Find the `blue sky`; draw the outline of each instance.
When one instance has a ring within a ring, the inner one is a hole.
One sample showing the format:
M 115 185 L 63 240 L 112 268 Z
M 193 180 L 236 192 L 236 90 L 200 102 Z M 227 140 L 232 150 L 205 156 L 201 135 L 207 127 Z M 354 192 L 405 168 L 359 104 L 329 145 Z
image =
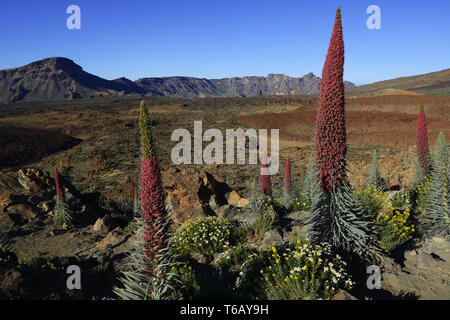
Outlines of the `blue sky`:
M 0 69 L 16 67 L 47 57 L 61 56 L 70 58 L 89 72 L 108 79 L 124 76 L 134 80 L 141 77 L 178 75 L 211 78 L 254 75 L 264 76 L 270 73 L 281 73 L 299 77 L 311 71 L 320 77 L 331 33 L 336 9 L 339 4 L 342 10 L 346 57 L 344 78 L 359 84 L 441 70 L 450 67 L 450 0 L 371 0 L 312 1 L 296 0 L 225 0 L 159 0 L 139 0 L 117 1 L 80 0 L 0 1 L 0 28 L 2 36 L 0 55 Z M 76 3 L 81 9 L 81 30 L 67 30 L 66 25 L 66 7 Z M 370 30 L 366 27 L 367 7 L 373 3 L 381 8 L 381 30 Z

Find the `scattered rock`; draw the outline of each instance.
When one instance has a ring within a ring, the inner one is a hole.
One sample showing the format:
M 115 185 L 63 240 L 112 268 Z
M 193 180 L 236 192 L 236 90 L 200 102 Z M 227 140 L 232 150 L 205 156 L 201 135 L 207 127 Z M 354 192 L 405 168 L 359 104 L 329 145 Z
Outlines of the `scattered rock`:
M 47 213 L 51 211 L 53 206 L 53 201 L 45 201 L 37 204 L 37 206 L 43 213 Z
M 267 231 L 264 236 L 262 242 L 262 247 L 265 248 L 272 246 L 275 244 L 281 243 L 283 240 L 281 233 L 276 229 L 272 229 L 268 231 Z
M 27 192 L 31 194 L 40 194 L 44 192 L 52 192 L 53 188 L 52 180 L 49 174 L 38 169 L 32 168 L 27 168 L 25 169 L 21 169 L 17 172 L 18 176 L 18 181 Z
M 346 291 L 341 289 L 331 300 L 356 300 L 358 299 Z
M 199 263 L 201 264 L 205 264 L 209 261 L 208 260 L 206 256 L 200 253 L 195 252 L 191 254 L 191 257 Z
M 228 204 L 225 195 L 231 191 L 231 188 L 225 183 L 217 181 L 212 175 L 204 171 L 199 171 L 189 168 L 175 168 L 171 167 L 162 172 L 163 185 L 170 199 L 166 201 L 166 207 L 168 207 L 174 222 L 177 224 L 184 222 L 190 217 L 203 217 L 211 214 L 213 209 Z
M 237 214 L 232 219 L 240 223 L 243 227 L 247 228 L 252 226 L 254 224 L 255 220 L 255 215 L 250 211 L 245 211 L 245 212 Z
M 216 214 L 221 218 L 225 218 L 229 220 L 231 220 L 235 217 L 236 213 L 236 209 L 232 206 L 228 204 L 220 207 L 216 210 Z
M 17 225 L 22 221 L 20 221 L 14 220 L 11 216 L 6 213 L 0 213 L 0 231 L 3 232 L 7 232 L 11 230 Z
M 9 205 L 13 203 L 13 193 L 7 190 L 0 190 L 0 213 L 4 211 Z
M 117 226 L 117 228 L 108 233 L 102 240 L 96 243 L 96 246 L 101 249 L 105 249 L 107 245 L 112 245 L 112 246 L 118 243 L 124 239 L 124 235 L 121 228 Z
M 17 215 L 21 217 L 24 221 L 28 221 L 32 219 L 36 214 L 33 210 L 33 209 L 23 204 L 14 204 L 16 205 L 9 206 L 6 212 L 10 215 Z
M 105 216 L 102 218 L 98 218 L 94 225 L 93 226 L 93 231 L 99 233 L 104 233 L 108 232 L 109 228 L 109 216 Z
M 229 204 L 239 208 L 241 208 L 245 207 L 249 204 L 249 200 L 246 198 L 241 197 L 237 191 L 236 190 L 232 190 L 232 191 L 226 194 L 225 196 L 228 203 Z
M 420 299 L 441 300 L 450 300 L 450 239 L 439 237 L 434 237 L 425 240 L 422 246 L 414 250 L 405 252 L 405 259 L 403 268 L 393 262 L 391 258 L 383 257 L 382 261 L 385 271 L 382 276 L 382 288 L 387 290 L 396 295 L 405 294 L 414 295 Z

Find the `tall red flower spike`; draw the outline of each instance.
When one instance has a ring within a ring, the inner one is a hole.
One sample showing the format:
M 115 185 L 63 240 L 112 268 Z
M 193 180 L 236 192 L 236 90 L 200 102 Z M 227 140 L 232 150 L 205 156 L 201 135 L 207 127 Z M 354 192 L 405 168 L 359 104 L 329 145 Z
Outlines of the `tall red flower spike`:
M 59 171 L 58 171 L 56 167 L 54 170 L 54 176 L 56 191 L 58 198 L 62 201 L 64 200 L 63 196 L 63 192 L 61 184 L 61 179 Z
M 150 275 L 154 275 L 158 261 L 158 254 L 162 247 L 164 234 L 160 233 L 161 224 L 167 214 L 164 205 L 164 197 L 159 162 L 154 148 L 151 128 L 149 120 L 148 111 L 143 102 L 141 102 L 140 113 L 140 123 L 142 147 L 141 176 L 141 188 L 140 199 L 141 207 L 145 223 L 144 230 L 145 235 L 144 240 L 145 246 L 144 251 L 146 263 L 149 265 L 148 270 Z
M 418 115 L 417 132 L 417 147 L 419 162 L 424 171 L 427 172 L 430 164 L 430 156 L 429 149 L 427 132 L 426 121 L 424 110 L 424 103 L 422 97 L 421 101 L 421 105 L 420 110 Z
M 271 182 L 271 178 L 269 174 L 268 173 L 268 168 L 267 157 L 266 153 L 263 153 L 262 161 L 261 176 L 261 192 L 267 196 L 271 196 L 272 195 Z
M 346 163 L 346 150 L 345 103 L 343 78 L 344 56 L 344 47 L 340 8 L 338 8 L 333 31 L 322 75 L 322 80 L 320 88 L 319 106 L 316 121 L 315 141 L 316 159 L 316 165 L 320 179 L 321 187 L 324 192 L 330 192 L 334 184 L 340 184 L 346 175 L 345 169 Z
M 286 160 L 285 177 L 285 186 L 287 195 L 290 195 L 291 193 L 291 174 L 290 159 L 288 159 Z

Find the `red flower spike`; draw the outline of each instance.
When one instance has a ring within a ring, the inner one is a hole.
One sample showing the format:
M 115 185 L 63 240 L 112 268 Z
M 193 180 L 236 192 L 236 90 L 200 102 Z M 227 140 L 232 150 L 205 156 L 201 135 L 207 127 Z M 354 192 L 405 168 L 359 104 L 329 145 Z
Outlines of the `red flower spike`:
M 59 171 L 58 171 L 56 167 L 54 170 L 54 176 L 56 191 L 58 198 L 62 201 L 64 200 L 62 187 L 61 184 L 61 179 Z
M 325 192 L 330 192 L 332 188 L 332 180 L 334 184 L 340 184 L 346 175 L 345 169 L 346 163 L 346 153 L 347 149 L 346 142 L 345 107 L 344 87 L 343 78 L 344 56 L 344 47 L 340 8 L 338 8 L 333 31 L 322 75 L 322 80 L 320 88 L 319 105 L 316 121 L 315 142 L 316 157 L 315 157 L 322 190 Z
M 267 157 L 266 153 L 263 153 L 262 161 L 261 178 L 261 192 L 267 196 L 271 196 L 272 195 L 271 184 L 271 178 L 269 174 L 268 173 L 268 168 Z

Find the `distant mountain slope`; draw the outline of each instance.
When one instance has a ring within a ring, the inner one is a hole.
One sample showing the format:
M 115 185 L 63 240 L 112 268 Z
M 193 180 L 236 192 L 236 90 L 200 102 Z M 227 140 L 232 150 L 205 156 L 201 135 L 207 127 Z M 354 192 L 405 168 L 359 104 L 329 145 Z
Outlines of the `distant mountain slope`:
M 266 77 L 256 76 L 226 78 L 220 79 L 203 79 L 188 77 L 143 78 L 136 81 L 137 85 L 147 90 L 149 95 L 156 95 L 188 98 L 202 96 L 225 96 L 230 97 L 243 96 L 276 95 L 315 94 L 319 92 L 321 79 L 310 73 L 300 78 L 291 77 L 281 74 L 270 74 Z M 350 82 L 345 82 L 345 87 L 352 87 L 355 85 Z
M 125 78 L 121 78 L 113 80 L 107 80 L 86 72 L 71 60 L 66 58 L 55 57 L 37 61 L 21 67 L 4 70 L 0 70 L 0 103 L 20 101 L 39 101 L 84 98 L 99 96 L 111 96 L 131 94 L 178 97 L 185 98 L 209 96 L 213 97 L 226 96 L 230 97 L 243 96 L 303 94 L 315 94 L 319 92 L 321 79 L 310 73 L 300 78 L 290 77 L 280 74 L 270 74 L 266 77 L 253 76 L 247 77 L 238 77 L 219 79 L 204 79 L 189 77 L 142 78 L 134 82 Z M 345 87 L 354 87 L 353 83 L 345 81 Z
M 22 67 L 4 70 L 0 70 L 0 102 L 55 100 L 92 97 L 98 95 L 103 95 L 137 93 L 146 93 L 143 89 L 136 86 L 132 81 L 122 78 L 117 80 L 109 81 L 86 72 L 78 65 L 71 60 L 66 58 L 55 57 L 36 61 Z
M 412 94 L 445 95 L 450 95 L 450 69 L 444 69 L 446 70 L 408 77 L 404 77 L 378 82 L 371 84 L 347 89 L 346 92 L 349 96 L 369 96 L 385 94 L 390 90 L 396 89 L 409 91 Z

